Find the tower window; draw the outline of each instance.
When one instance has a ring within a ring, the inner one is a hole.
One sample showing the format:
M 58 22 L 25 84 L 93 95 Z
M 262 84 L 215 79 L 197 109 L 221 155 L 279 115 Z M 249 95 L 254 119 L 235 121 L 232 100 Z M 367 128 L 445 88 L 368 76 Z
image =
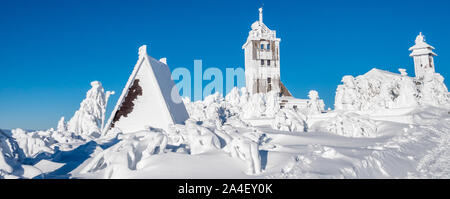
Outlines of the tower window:
M 270 50 L 270 44 L 267 44 L 267 50 Z
M 263 50 L 264 48 L 264 44 L 261 44 L 260 49 Z
M 264 63 L 264 60 L 261 60 L 261 64 L 263 67 Z
M 270 66 L 270 60 L 267 60 L 267 65 Z

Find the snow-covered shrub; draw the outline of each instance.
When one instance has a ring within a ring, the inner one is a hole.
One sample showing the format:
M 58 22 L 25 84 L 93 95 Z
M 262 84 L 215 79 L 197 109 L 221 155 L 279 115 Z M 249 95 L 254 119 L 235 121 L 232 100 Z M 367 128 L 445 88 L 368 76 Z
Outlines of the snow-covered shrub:
M 25 156 L 19 146 L 11 136 L 7 134 L 0 130 L 0 179 L 5 178 L 18 178 L 13 173 L 19 166 L 20 168 L 20 162 L 24 161 Z
M 338 110 L 357 110 L 361 108 L 361 102 L 357 99 L 359 98 L 356 86 L 355 85 L 353 76 L 347 75 L 349 76 L 344 76 L 341 80 L 343 84 L 342 85 L 338 85 L 336 92 L 335 101 L 335 109 Z
M 271 91 L 265 94 L 265 99 L 266 105 L 265 103 L 266 108 L 265 115 L 268 117 L 274 117 L 276 113 L 280 110 L 279 101 L 279 93 L 275 91 Z
M 399 81 L 398 96 L 395 102 L 395 107 L 400 107 L 398 108 L 405 107 L 414 106 L 418 105 L 417 96 L 418 98 L 418 90 L 416 87 L 412 78 L 408 77 L 405 69 L 399 69 L 401 76 Z
M 418 85 L 419 89 L 419 99 L 422 104 L 432 105 L 436 106 L 443 105 L 447 105 L 447 107 L 450 103 L 450 98 L 447 87 L 446 86 L 444 82 L 444 79 L 440 74 L 436 73 L 426 73 L 423 78 L 424 79 L 420 79 L 416 80 L 416 84 Z
M 53 149 L 49 148 L 52 144 L 56 143 L 50 136 L 51 132 L 45 131 L 43 131 L 27 132 L 19 128 L 18 129 L 14 129 L 10 132 L 12 132 L 12 136 L 16 141 L 21 150 L 23 151 L 26 157 L 34 157 L 39 154 L 44 152 L 49 153 L 53 153 Z
M 156 130 L 145 130 L 138 132 L 129 134 L 121 135 L 117 138 L 121 141 L 109 148 L 97 154 L 81 171 L 81 173 L 92 173 L 104 170 L 104 178 L 127 178 L 127 176 L 132 170 L 141 169 L 140 161 L 145 159 L 151 155 L 164 153 L 167 143 L 167 136 L 160 131 Z
M 262 134 L 254 132 L 246 133 L 241 133 L 231 126 L 225 125 L 220 129 L 216 129 L 215 133 L 224 140 L 225 144 L 223 150 L 228 153 L 234 158 L 238 158 L 246 162 L 247 166 L 247 174 L 252 175 L 261 173 L 261 158 L 259 154 L 259 141 Z
M 169 144 L 176 146 L 180 146 L 183 144 L 185 145 L 192 155 L 199 154 L 220 149 L 220 142 L 217 136 L 209 129 L 196 123 L 198 122 L 192 119 L 188 119 L 185 123 L 185 125 L 176 125 L 169 129 L 169 132 L 167 132 L 169 139 Z
M 240 102 L 241 94 L 239 93 L 239 89 L 236 87 L 235 87 L 226 95 L 225 100 L 232 106 L 239 106 Z
M 242 117 L 245 119 L 255 118 L 260 117 L 264 114 L 266 109 L 265 104 L 264 98 L 263 94 L 257 93 L 249 96 L 249 101 L 242 106 Z
M 355 78 L 351 76 L 344 76 L 342 80 L 343 84 L 338 86 L 335 99 L 335 110 L 360 111 L 368 111 L 384 109 L 409 107 L 421 104 L 427 104 L 437 106 L 448 105 L 450 101 L 447 88 L 444 83 L 444 78 L 440 75 L 436 73 L 429 73 L 423 78 L 416 78 L 408 77 L 405 69 L 399 69 L 401 74 L 397 74 L 386 71 L 375 69 Z
M 308 114 L 313 115 L 322 113 L 323 110 L 324 112 L 325 106 L 322 100 L 320 100 L 318 92 L 314 90 L 310 90 L 308 95 L 309 99 L 307 105 L 307 110 Z
M 377 130 L 377 126 L 375 121 L 357 114 L 349 112 L 350 113 L 338 113 L 336 116 L 329 119 L 323 124 L 325 129 L 330 133 L 348 137 L 378 137 Z
M 62 116 L 58 122 L 57 127 L 57 131 L 60 132 L 66 132 L 68 130 L 67 127 L 67 123 L 65 122 L 65 118 L 63 117 Z
M 96 137 L 100 136 L 101 131 L 104 123 L 106 107 L 109 96 L 115 93 L 109 91 L 105 93 L 101 83 L 97 81 L 93 81 L 91 84 L 92 88 L 87 92 L 86 97 L 81 103 L 79 110 L 76 111 L 74 115 L 69 121 L 67 127 L 70 132 L 73 132 L 79 135 Z
M 306 121 L 306 116 L 299 112 L 292 110 L 286 109 L 282 109 L 276 114 L 274 119 L 272 123 L 272 128 L 277 130 L 295 132 L 306 132 L 307 128 Z
M 235 88 L 224 98 L 218 93 L 208 96 L 203 101 L 199 101 L 191 102 L 187 99 L 184 100 L 185 105 L 191 119 L 201 122 L 205 126 L 220 126 L 226 123 L 230 124 L 234 124 L 238 126 L 248 126 L 241 119 L 242 107 L 241 102 L 245 104 L 245 101 L 241 101 L 242 97 L 239 94 L 239 90 Z

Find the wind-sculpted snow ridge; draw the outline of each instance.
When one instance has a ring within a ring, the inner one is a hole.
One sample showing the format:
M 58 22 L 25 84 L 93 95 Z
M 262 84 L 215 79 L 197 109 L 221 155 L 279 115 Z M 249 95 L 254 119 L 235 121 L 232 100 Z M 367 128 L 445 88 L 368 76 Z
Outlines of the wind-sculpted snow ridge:
M 428 74 L 423 78 L 416 78 L 408 77 L 404 69 L 399 69 L 402 74 L 397 74 L 377 69 L 373 69 L 367 73 L 356 77 L 350 76 L 345 76 L 341 79 L 343 84 L 338 86 L 335 99 L 335 110 L 363 111 L 379 111 L 385 109 L 410 107 L 420 105 L 448 106 L 450 102 L 447 88 L 444 83 L 444 79 L 441 75 L 436 73 Z
M 67 130 L 87 138 L 96 138 L 100 136 L 104 125 L 106 108 L 109 97 L 113 92 L 109 91 L 105 93 L 101 83 L 97 81 L 93 81 L 91 84 L 92 88 L 87 92 L 86 97 L 80 104 L 80 109 L 76 111 L 73 117 L 69 121 L 67 125 Z M 61 131 L 65 128 L 62 119 L 61 125 L 57 125 L 62 128 Z

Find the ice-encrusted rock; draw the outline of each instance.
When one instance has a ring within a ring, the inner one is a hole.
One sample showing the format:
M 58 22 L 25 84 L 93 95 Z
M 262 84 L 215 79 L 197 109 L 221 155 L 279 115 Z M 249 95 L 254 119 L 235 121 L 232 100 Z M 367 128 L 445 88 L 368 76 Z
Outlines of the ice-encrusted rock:
M 355 113 L 349 112 L 347 113 L 340 113 L 333 117 L 329 119 L 325 122 L 324 128 L 330 133 L 348 137 L 378 137 L 377 131 L 377 127 L 376 122 L 366 117 L 357 114 Z
M 76 111 L 73 117 L 69 120 L 68 125 L 68 131 L 73 132 L 79 135 L 98 137 L 102 131 L 102 126 L 104 123 L 106 106 L 109 96 L 115 92 L 107 92 L 105 93 L 101 83 L 98 81 L 94 81 L 90 83 L 92 87 L 87 93 L 86 98 L 81 102 L 79 110 Z

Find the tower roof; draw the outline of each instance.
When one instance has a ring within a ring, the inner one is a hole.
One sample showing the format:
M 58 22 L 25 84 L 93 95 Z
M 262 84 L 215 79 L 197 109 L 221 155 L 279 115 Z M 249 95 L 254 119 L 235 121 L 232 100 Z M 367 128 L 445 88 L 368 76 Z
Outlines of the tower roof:
M 280 41 L 280 39 L 278 38 L 276 38 L 276 31 L 269 29 L 263 22 L 263 9 L 261 8 L 259 8 L 259 20 L 255 21 L 251 26 L 251 30 L 252 29 L 249 33 L 249 35 L 246 42 L 243 46 L 243 48 L 247 45 L 249 41 L 256 40 L 266 39 L 267 40 L 276 40 Z
M 435 49 L 434 47 L 430 45 L 425 42 L 425 36 L 424 36 L 421 31 L 420 34 L 416 37 L 415 41 L 415 45 L 409 48 L 410 52 L 411 51 L 413 52 L 409 55 L 412 57 L 413 56 L 423 55 L 427 55 L 438 56 L 431 50 Z

